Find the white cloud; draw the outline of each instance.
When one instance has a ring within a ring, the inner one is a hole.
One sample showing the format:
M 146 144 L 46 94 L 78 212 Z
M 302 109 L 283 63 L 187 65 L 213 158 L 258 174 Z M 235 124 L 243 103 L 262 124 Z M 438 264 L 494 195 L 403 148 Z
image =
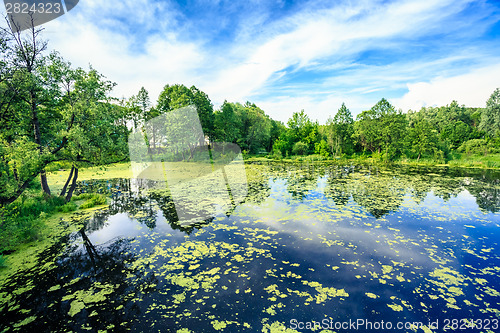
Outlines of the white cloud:
M 373 106 L 372 100 L 357 96 L 349 96 L 345 95 L 341 96 L 332 94 L 320 97 L 304 96 L 282 96 L 278 98 L 263 99 L 255 101 L 256 105 L 263 109 L 269 114 L 271 118 L 284 122 L 285 124 L 294 112 L 298 112 L 304 109 L 309 118 L 314 121 L 318 120 L 320 124 L 325 124 L 329 117 L 334 117 L 343 102 L 351 112 L 356 119 L 355 114 L 362 110 L 368 109 Z
M 227 64 L 228 68 L 218 73 L 210 88 L 209 95 L 216 99 L 225 98 L 234 100 L 251 99 L 253 95 L 260 94 L 276 73 L 292 66 L 296 66 L 296 70 L 310 66 L 320 69 L 324 67 L 331 67 L 333 61 L 338 61 L 355 56 L 361 51 L 375 47 L 384 47 L 384 42 L 396 37 L 423 35 L 431 29 L 447 15 L 451 15 L 463 8 L 465 1 L 460 2 L 449 0 L 445 1 L 430 1 L 422 2 L 408 1 L 383 7 L 363 3 L 356 7 L 344 6 L 318 12 L 305 12 L 286 19 L 272 28 L 280 32 L 273 36 L 273 30 L 267 33 L 273 37 L 261 45 L 249 44 L 246 50 L 248 54 L 243 63 Z M 366 80 L 355 74 L 356 80 L 343 77 L 344 83 L 351 82 L 351 86 L 364 84 Z M 375 87 L 363 90 L 375 91 Z M 446 7 L 446 15 L 441 12 Z M 383 76 L 384 72 L 376 75 Z M 339 81 L 337 77 L 332 79 Z M 390 77 L 383 80 L 388 81 Z
M 453 55 L 437 55 L 434 59 L 425 58 L 421 60 L 388 59 L 385 64 L 368 66 L 356 63 L 358 55 L 366 50 L 399 48 L 406 47 L 404 40 L 443 30 L 442 26 L 471 1 L 465 0 L 398 1 L 385 5 L 372 1 L 338 5 L 329 9 L 304 8 L 299 12 L 268 24 L 263 23 L 271 15 L 261 10 L 248 13 L 235 34 L 238 39 L 213 46 L 210 40 L 196 39 L 186 31 L 196 27 L 195 22 L 180 26 L 177 20 L 181 15 L 167 2 L 140 0 L 108 1 L 84 0 L 68 14 L 47 24 L 46 30 L 50 45 L 76 66 L 86 67 L 90 64 L 118 85 L 113 94 L 118 97 L 129 97 L 145 85 L 154 102 L 165 84 L 195 85 L 209 95 L 215 105 L 220 105 L 224 99 L 243 102 L 247 100 L 255 102 L 274 118 L 285 121 L 295 112 L 305 109 L 312 118 L 323 122 L 333 115 L 344 101 L 354 114 L 370 107 L 382 97 L 390 98 L 386 92 L 408 86 L 409 92 L 394 104 L 404 109 L 424 103 L 428 105 L 448 103 L 453 99 L 466 104 L 486 101 L 483 96 L 491 93 L 490 86 L 499 73 L 485 70 L 475 86 L 471 85 L 467 95 L 460 83 L 446 92 L 444 87 L 457 80 L 467 81 L 456 77 L 446 81 L 447 72 L 436 69 L 449 67 L 458 59 L 481 58 L 481 54 L 461 54 L 462 48 Z M 333 74 L 313 82 L 297 83 L 288 79 L 289 75 L 306 70 Z M 455 22 L 443 28 L 448 32 L 474 22 L 471 18 L 469 22 Z M 140 35 L 141 31 L 149 31 L 151 35 Z M 438 88 L 443 95 L 432 94 Z M 443 78 L 431 79 L 435 75 L 443 75 Z M 457 97 L 450 98 L 453 88 Z M 279 86 L 284 82 L 291 87 Z
M 203 51 L 200 46 L 192 42 L 179 41 L 177 36 L 172 33 L 161 36 L 155 35 L 142 37 L 142 52 L 133 51 L 133 40 L 118 30 L 103 29 L 91 22 L 86 21 L 84 15 L 78 14 L 70 19 L 50 22 L 46 29 L 46 35 L 50 41 L 50 47 L 59 51 L 63 57 L 75 66 L 86 68 L 90 64 L 110 80 L 118 83 L 114 90 L 114 96 L 119 97 L 128 97 L 137 93 L 142 86 L 146 87 L 153 101 L 156 99 L 165 84 L 182 83 L 189 85 L 197 83 L 197 73 L 205 57 Z
M 396 107 L 406 111 L 410 109 L 417 110 L 424 106 L 443 106 L 451 103 L 452 99 L 462 104 L 473 107 L 484 107 L 488 98 L 495 89 L 500 87 L 500 58 L 495 64 L 483 67 L 461 75 L 450 77 L 438 77 L 426 82 L 421 82 L 408 84 L 408 92 L 402 98 L 394 100 L 394 104 Z

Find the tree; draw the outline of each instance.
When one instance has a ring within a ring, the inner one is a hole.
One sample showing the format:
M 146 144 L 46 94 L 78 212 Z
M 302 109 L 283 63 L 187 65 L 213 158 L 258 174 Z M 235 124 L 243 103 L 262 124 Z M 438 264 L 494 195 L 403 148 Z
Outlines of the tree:
M 431 125 L 428 121 L 424 119 L 420 119 L 413 124 L 413 127 L 410 127 L 408 133 L 409 140 L 412 151 L 417 155 L 417 162 L 421 157 L 422 155 L 429 154 L 433 154 L 437 149 L 437 131 L 433 129 Z
M 175 84 L 177 85 L 166 85 L 158 98 L 156 110 L 160 113 L 168 112 L 173 110 L 191 105 L 196 107 L 202 128 L 205 135 L 212 139 L 214 135 L 214 115 L 213 106 L 207 94 L 206 94 L 194 86 L 188 89 L 185 85 Z
M 500 136 L 500 88 L 497 88 L 491 95 L 486 104 L 486 108 L 482 112 L 479 129 L 485 132 L 490 138 L 494 138 L 496 136 Z
M 240 129 L 241 125 L 237 115 L 235 111 L 235 105 L 226 101 L 225 100 L 220 109 L 214 113 L 214 141 L 237 143 L 237 141 L 240 136 Z
M 406 118 L 400 111 L 396 111 L 394 107 L 386 100 L 383 98 L 373 107 L 367 111 L 363 111 L 357 118 L 358 120 L 355 125 L 355 135 L 359 142 L 364 148 L 373 152 L 384 153 L 386 159 L 392 159 L 402 152 L 404 135 L 407 127 Z
M 341 107 L 336 114 L 333 119 L 330 118 L 327 123 L 327 135 L 332 154 L 337 155 L 341 155 L 342 153 L 351 154 L 353 149 L 353 143 L 352 136 L 354 132 L 354 121 L 351 112 L 347 108 L 343 102 Z
M 286 145 L 288 149 L 287 153 L 293 152 L 291 151 L 293 146 L 300 141 L 307 145 L 307 153 L 314 153 L 315 149 L 315 145 L 318 141 L 319 133 L 319 126 L 317 122 L 312 122 L 303 109 L 299 112 L 294 112 L 290 118 L 287 123 L 288 128 L 286 133 L 282 136 L 281 140 L 287 140 L 288 144 Z
M 137 95 L 134 95 L 130 97 L 126 104 L 128 110 L 127 114 L 127 118 L 132 121 L 134 129 L 136 130 L 142 127 L 147 117 L 151 104 L 148 91 L 142 86 Z
M 6 205 L 12 202 L 22 194 L 36 177 L 40 175 L 43 192 L 50 193 L 44 170 L 52 162 L 65 160 L 73 162 L 73 168 L 67 183 L 72 179 L 76 183 L 78 163 L 105 164 L 111 161 L 123 160 L 126 156 L 126 141 L 128 133 L 124 124 L 125 109 L 109 103 L 107 95 L 115 85 L 91 68 L 88 72 L 81 69 L 74 69 L 55 52 L 47 56 L 42 54 L 46 44 L 39 41 L 39 31 L 33 28 L 30 35 L 26 37 L 20 33 L 13 35 L 3 34 L 11 39 L 4 40 L 6 47 L 2 62 L 3 77 L 0 83 L 0 89 L 6 93 L 0 99 L 0 149 L 3 153 L 0 162 L 0 184 L 6 184 L 0 190 L 0 205 Z
M 10 79 L 5 81 L 7 89 L 15 100 L 16 107 L 24 109 L 29 116 L 31 124 L 31 131 L 32 139 L 40 156 L 38 158 L 42 163 L 45 153 L 42 141 L 40 119 L 43 115 L 40 106 L 44 101 L 44 82 L 40 75 L 40 69 L 46 60 L 43 54 L 47 47 L 47 42 L 40 39 L 40 35 L 43 29 L 36 29 L 32 21 L 32 27 L 27 34 L 9 32 L 11 31 L 2 27 L 4 58 L 2 62 L 9 73 Z M 50 194 L 50 190 L 48 184 L 44 168 L 41 168 L 40 175 L 41 187 L 45 193 Z
M 305 143 L 301 141 L 299 141 L 295 143 L 292 149 L 292 153 L 295 155 L 306 155 L 308 152 L 308 145 Z

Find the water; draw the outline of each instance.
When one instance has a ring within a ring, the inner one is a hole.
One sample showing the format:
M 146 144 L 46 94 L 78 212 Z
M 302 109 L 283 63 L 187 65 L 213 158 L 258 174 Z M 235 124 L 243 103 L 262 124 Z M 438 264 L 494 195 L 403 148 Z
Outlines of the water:
M 113 202 L 108 209 L 98 212 L 80 232 L 61 237 L 58 242 L 40 255 L 36 266 L 10 278 L 0 289 L 0 331 L 42 331 L 73 331 L 252 332 L 296 332 L 306 332 L 315 326 L 326 331 L 346 332 L 373 331 L 378 327 L 387 332 L 410 332 L 409 325 L 426 326 L 415 330 L 421 332 L 441 332 L 448 323 L 449 329 L 462 327 L 479 332 L 497 332 L 500 316 L 500 264 L 498 239 L 500 234 L 500 178 L 498 172 L 462 170 L 398 168 L 392 169 L 357 166 L 257 164 L 247 165 L 248 195 L 244 202 L 223 215 L 189 226 L 177 224 L 172 201 L 160 191 L 136 192 L 132 181 L 124 179 L 81 183 L 81 191 L 98 190 L 112 194 Z M 473 330 L 465 319 L 473 320 L 476 326 Z

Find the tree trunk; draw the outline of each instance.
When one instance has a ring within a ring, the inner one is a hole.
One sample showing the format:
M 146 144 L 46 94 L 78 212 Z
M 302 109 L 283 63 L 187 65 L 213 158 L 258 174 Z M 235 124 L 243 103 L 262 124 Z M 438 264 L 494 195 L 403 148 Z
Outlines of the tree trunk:
M 73 193 L 76 188 L 76 183 L 78 176 L 78 168 L 75 167 L 74 174 L 71 186 L 66 197 L 66 201 L 68 202 L 71 200 Z
M 45 194 L 51 195 L 51 193 L 50 188 L 48 184 L 45 170 L 42 170 L 40 175 L 41 183 L 42 188 Z
M 73 175 L 75 168 L 73 165 L 72 168 L 68 178 L 62 190 L 61 191 L 60 196 L 65 196 L 67 189 L 68 186 L 73 176 Z
M 31 99 L 30 104 L 32 115 L 34 135 L 35 142 L 38 146 L 40 157 L 43 153 L 43 149 L 41 139 L 40 124 L 38 116 L 38 112 L 36 102 L 36 96 L 34 91 L 30 91 Z M 50 189 L 48 184 L 45 170 L 42 170 L 40 174 L 41 187 L 45 194 L 51 195 Z

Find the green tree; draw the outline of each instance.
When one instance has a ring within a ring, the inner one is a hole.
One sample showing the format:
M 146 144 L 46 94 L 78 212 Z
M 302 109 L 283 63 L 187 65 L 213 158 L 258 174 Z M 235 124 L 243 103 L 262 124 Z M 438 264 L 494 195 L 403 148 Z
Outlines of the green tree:
M 421 119 L 412 125 L 414 126 L 410 126 L 408 133 L 409 140 L 412 152 L 417 155 L 417 161 L 424 155 L 434 154 L 437 149 L 437 143 L 438 139 L 437 135 L 437 131 L 433 129 L 430 123 L 425 119 Z
M 500 136 L 500 90 L 498 87 L 491 95 L 486 103 L 486 107 L 482 113 L 480 122 L 479 129 L 485 132 L 490 138 L 494 138 L 496 136 Z
M 240 136 L 240 129 L 241 125 L 237 115 L 235 111 L 235 106 L 231 103 L 224 101 L 220 109 L 214 113 L 214 141 L 237 143 L 237 141 Z
M 301 141 L 299 141 L 295 143 L 292 149 L 292 153 L 295 155 L 305 155 L 307 154 L 309 149 L 308 144 L 305 143 Z
M 319 135 L 319 126 L 317 122 L 312 122 L 303 109 L 299 112 L 292 113 L 292 117 L 288 120 L 287 124 L 288 128 L 285 134 L 280 139 L 288 141 L 286 148 L 289 149 L 286 153 L 294 152 L 290 151 L 296 143 L 300 141 L 307 145 L 307 154 L 314 153 L 315 149 L 315 145 L 318 141 Z
M 269 146 L 269 142 L 271 137 L 271 128 L 272 126 L 270 118 L 265 113 L 265 112 L 253 103 L 247 102 L 243 105 L 239 104 L 234 105 L 236 113 L 240 121 L 238 122 L 241 124 L 240 131 L 240 136 L 237 141 L 241 148 L 249 151 L 253 153 L 257 153 L 261 150 L 265 150 Z
M 364 148 L 372 152 L 383 153 L 386 159 L 393 159 L 401 153 L 404 147 L 404 137 L 407 125 L 406 118 L 400 111 L 396 111 L 394 107 L 389 102 L 383 98 L 373 107 L 367 111 L 363 111 L 357 118 L 358 120 L 355 125 L 355 135 L 359 142 Z
M 163 113 L 175 110 L 176 109 L 192 105 L 196 107 L 202 128 L 204 133 L 211 141 L 214 136 L 214 115 L 213 106 L 207 94 L 206 94 L 194 86 L 190 88 L 180 84 L 175 84 L 174 86 L 166 85 L 159 96 L 156 109 L 159 113 Z M 201 141 L 200 144 L 204 144 Z
M 353 150 L 353 141 L 352 136 L 354 132 L 354 121 L 351 112 L 347 108 L 343 102 L 341 107 L 336 114 L 333 119 L 330 118 L 327 122 L 327 132 L 328 142 L 331 149 L 332 154 L 339 156 L 344 153 L 348 154 L 352 154 Z
M 49 195 L 50 191 L 44 172 L 46 166 L 55 161 L 68 160 L 75 164 L 80 163 L 105 164 L 117 158 L 122 159 L 126 157 L 126 145 L 127 131 L 125 125 L 123 108 L 109 104 L 107 95 L 115 85 L 103 79 L 102 75 L 91 69 L 87 72 L 81 69 L 75 70 L 56 53 L 46 56 L 42 54 L 46 46 L 39 46 L 39 33 L 33 29 L 29 37 L 19 34 L 6 41 L 8 47 L 3 55 L 2 65 L 5 70 L 0 87 L 6 93 L 0 99 L 0 125 L 1 165 L 0 184 L 6 184 L 0 190 L 0 205 L 6 205 L 18 198 L 37 176 L 41 176 L 42 190 Z M 70 176 L 76 179 L 74 169 Z
M 128 108 L 127 117 L 133 124 L 133 128 L 137 130 L 142 127 L 146 119 L 151 106 L 151 104 L 148 91 L 142 86 L 137 95 L 131 96 L 126 103 L 126 107 Z

